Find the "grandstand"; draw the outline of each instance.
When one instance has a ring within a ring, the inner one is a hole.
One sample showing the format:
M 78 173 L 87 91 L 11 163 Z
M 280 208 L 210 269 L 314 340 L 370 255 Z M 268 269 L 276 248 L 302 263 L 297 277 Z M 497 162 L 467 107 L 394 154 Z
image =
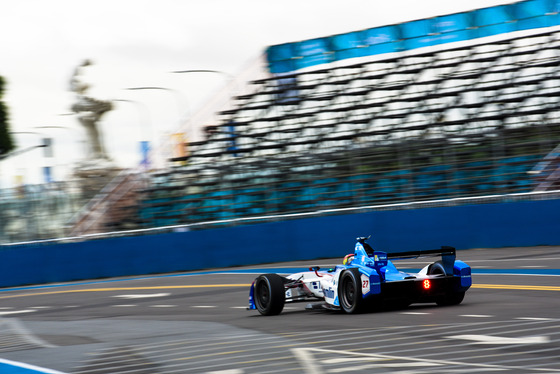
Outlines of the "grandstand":
M 529 173 L 560 143 L 560 33 L 554 30 L 531 35 L 504 38 L 435 50 L 403 53 L 356 63 L 295 72 L 253 82 L 253 93 L 237 97 L 237 108 L 221 113 L 222 123 L 209 128 L 207 140 L 189 144 L 189 156 L 176 160 L 178 165 L 164 172 L 154 173 L 141 208 L 141 218 L 146 226 L 170 225 L 256 216 L 462 197 L 529 192 L 536 189 L 539 180 Z
M 216 123 L 206 124 L 206 139 L 188 144 L 187 156 L 173 159 L 170 167 L 144 175 L 136 171 L 123 171 L 88 204 L 75 193 L 48 190 L 57 196 L 56 200 L 32 199 L 33 194 L 0 195 L 0 239 L 11 241 L 23 238 L 10 236 L 11 232 L 25 233 L 25 240 L 129 229 L 188 225 L 192 228 L 213 225 L 236 225 L 256 219 L 283 219 L 309 213 L 334 214 L 375 209 L 401 209 L 416 203 L 461 204 L 479 197 L 491 202 L 506 201 L 528 194 L 558 190 L 560 176 L 560 30 L 540 25 L 529 32 L 510 33 L 511 21 L 504 18 L 501 25 L 485 23 L 475 38 L 421 48 L 416 47 L 358 58 L 347 58 L 279 72 L 262 72 L 265 78 L 252 81 L 249 88 L 235 98 L 234 106 L 219 113 Z M 528 30 L 527 24 L 539 20 L 550 25 L 550 12 L 532 13 L 517 24 L 520 30 Z M 39 217 L 36 224 L 54 224 L 60 229 L 21 231 L 27 216 Z M 504 6 L 474 11 L 482 20 L 494 10 L 507 14 Z M 409 40 L 396 38 L 398 44 L 419 43 L 427 35 L 415 35 Z M 520 13 L 538 3 L 527 1 L 512 4 Z M 41 205 L 49 201 L 53 204 L 49 213 L 57 219 L 47 220 Z M 77 205 L 98 209 L 76 217 Z M 469 32 L 472 27 L 461 30 L 452 29 L 447 36 Z M 489 29 L 498 31 L 490 37 Z M 19 228 L 7 228 L 17 223 Z M 305 59 L 298 55 L 294 61 Z M 408 23 L 418 25 L 421 20 Z

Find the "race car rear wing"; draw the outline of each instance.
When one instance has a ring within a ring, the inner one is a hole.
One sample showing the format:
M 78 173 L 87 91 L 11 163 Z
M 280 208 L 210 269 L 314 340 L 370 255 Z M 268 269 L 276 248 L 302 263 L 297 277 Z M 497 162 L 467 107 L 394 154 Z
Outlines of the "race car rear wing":
M 443 246 L 439 249 L 427 250 L 412 251 L 392 253 L 387 253 L 387 259 L 409 259 L 413 258 L 426 257 L 441 256 L 441 262 L 446 274 L 453 274 L 453 269 L 456 257 L 456 249 L 453 247 L 447 246 Z
M 425 250 L 412 251 L 389 253 L 387 253 L 387 257 L 390 259 L 396 258 L 403 259 L 423 257 L 444 256 L 451 256 L 456 257 L 456 248 L 448 246 L 443 246 L 439 249 Z

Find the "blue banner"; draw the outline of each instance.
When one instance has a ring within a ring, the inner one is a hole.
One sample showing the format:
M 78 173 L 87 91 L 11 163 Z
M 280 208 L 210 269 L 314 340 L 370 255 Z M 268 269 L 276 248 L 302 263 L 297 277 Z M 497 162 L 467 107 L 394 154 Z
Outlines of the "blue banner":
M 145 169 L 149 169 L 151 164 L 150 159 L 150 149 L 151 149 L 149 141 L 140 141 L 140 149 L 141 157 L 140 166 L 141 166 Z
M 366 30 L 362 32 L 364 36 L 365 45 L 367 45 L 367 55 L 373 55 L 385 53 L 397 52 L 401 50 L 400 42 L 401 38 L 400 29 L 396 26 L 385 26 Z
M 514 11 L 517 16 L 517 30 L 523 30 L 553 26 L 557 24 L 557 21 L 553 20 L 552 13 L 558 13 L 558 8 L 557 1 L 551 1 L 553 2 L 538 0 L 531 0 L 515 4 Z M 554 18 L 558 18 L 557 14 Z
M 296 69 L 301 69 L 307 67 L 330 62 L 333 61 L 333 53 L 329 45 L 330 38 L 323 38 L 319 39 L 315 39 L 299 42 L 295 44 L 294 53 L 300 57 L 295 62 Z
M 473 27 L 477 27 L 477 36 L 478 38 L 516 31 L 516 24 L 512 13 L 513 7 L 507 5 L 481 9 L 474 11 L 474 23 Z
M 52 169 L 50 166 L 46 166 L 42 168 L 44 169 L 43 170 L 44 182 L 47 184 L 53 182 Z
M 354 32 L 346 34 L 336 35 L 330 38 L 332 47 L 334 52 L 333 58 L 336 60 L 341 60 L 349 58 L 361 57 L 367 54 L 366 49 L 367 46 L 363 39 L 363 36 L 361 32 Z
M 519 2 L 426 19 L 417 20 L 400 24 L 380 27 L 321 38 L 273 46 L 269 47 L 266 51 L 270 72 L 277 74 L 287 73 L 304 68 L 349 58 L 362 57 L 401 51 L 490 36 L 517 31 L 560 25 L 560 0 L 527 0 Z

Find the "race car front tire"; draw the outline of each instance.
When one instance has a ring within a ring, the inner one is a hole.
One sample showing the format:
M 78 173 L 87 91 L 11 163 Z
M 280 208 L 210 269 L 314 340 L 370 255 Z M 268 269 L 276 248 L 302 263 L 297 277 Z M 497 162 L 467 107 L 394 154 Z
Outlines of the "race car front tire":
M 282 277 L 277 274 L 263 274 L 256 279 L 254 287 L 254 299 L 255 305 L 260 314 L 268 316 L 273 315 L 277 315 L 282 312 L 285 302 L 285 289 Z
M 362 311 L 364 303 L 361 286 L 361 278 L 360 271 L 356 268 L 349 268 L 342 273 L 339 280 L 339 285 L 338 294 L 340 306 L 345 313 L 358 313 Z

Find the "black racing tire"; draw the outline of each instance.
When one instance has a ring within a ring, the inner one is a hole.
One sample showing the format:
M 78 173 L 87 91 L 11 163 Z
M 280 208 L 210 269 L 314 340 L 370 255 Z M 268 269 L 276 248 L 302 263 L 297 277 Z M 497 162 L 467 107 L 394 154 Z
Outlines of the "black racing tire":
M 343 311 L 350 314 L 355 313 L 359 313 L 363 310 L 364 304 L 364 300 L 362 294 L 361 277 L 359 269 L 355 268 L 350 268 L 342 272 L 340 276 L 338 290 L 339 303 Z
M 463 300 L 465 295 L 464 291 L 460 292 L 448 292 L 443 296 L 437 298 L 436 301 L 437 305 L 442 306 L 447 306 L 456 305 L 460 304 Z M 441 261 L 436 261 L 438 262 L 433 263 L 428 270 L 428 275 L 445 275 L 445 271 Z
M 458 305 L 463 301 L 465 294 L 464 290 L 461 292 L 451 292 L 444 296 L 437 299 L 436 301 L 437 305 L 442 306 L 447 306 Z
M 282 277 L 277 274 L 262 274 L 255 280 L 254 291 L 254 302 L 256 307 L 260 314 L 266 316 L 277 315 L 281 313 L 285 304 L 285 289 Z

